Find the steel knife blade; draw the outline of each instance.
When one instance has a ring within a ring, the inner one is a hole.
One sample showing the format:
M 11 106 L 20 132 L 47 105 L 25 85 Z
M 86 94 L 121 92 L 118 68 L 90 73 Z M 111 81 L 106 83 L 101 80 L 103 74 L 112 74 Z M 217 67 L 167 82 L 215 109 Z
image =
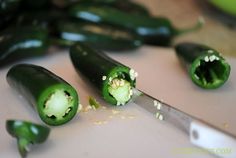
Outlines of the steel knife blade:
M 190 115 L 172 106 L 165 103 L 160 100 L 153 97 L 135 88 L 133 90 L 133 96 L 131 101 L 141 107 L 153 114 L 158 120 L 164 121 L 169 123 L 186 133 L 189 137 L 191 142 L 195 145 L 202 148 L 219 157 L 230 158 L 236 158 L 236 137 L 232 134 L 222 130 L 196 117 Z M 222 152 L 216 152 L 220 149 L 226 149 L 230 150 L 226 153 Z

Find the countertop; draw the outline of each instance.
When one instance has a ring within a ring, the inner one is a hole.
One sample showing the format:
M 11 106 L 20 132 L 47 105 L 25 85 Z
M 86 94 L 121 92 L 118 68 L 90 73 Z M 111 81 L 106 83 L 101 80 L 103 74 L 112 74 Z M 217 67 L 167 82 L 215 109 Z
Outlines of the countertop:
M 127 158 L 134 157 L 138 158 L 149 157 L 157 157 L 194 158 L 201 157 L 208 158 L 215 157 L 199 149 L 191 144 L 187 135 L 180 130 L 164 122 L 158 121 L 154 116 L 135 104 L 131 103 L 125 106 L 116 108 L 109 105 L 102 101 L 99 96 L 90 85 L 86 84 L 77 74 L 74 69 L 69 58 L 68 50 L 55 50 L 50 54 L 41 58 L 25 60 L 23 62 L 41 65 L 60 76 L 76 88 L 80 97 L 81 104 L 86 108 L 88 104 L 88 96 L 93 96 L 104 106 L 96 111 L 90 110 L 85 110 L 79 113 L 72 121 L 65 125 L 58 127 L 51 127 L 52 131 L 48 141 L 40 145 L 34 146 L 29 154 L 31 158 L 43 157 L 47 158 L 52 157 L 66 157 L 70 158 L 79 157 L 87 158 L 108 157 L 120 157 Z M 139 74 L 137 81 L 137 87 L 149 94 L 171 105 L 208 122 L 231 133 L 236 134 L 236 127 L 234 126 L 236 121 L 235 113 L 236 109 L 235 105 L 236 83 L 236 58 L 227 58 L 232 67 L 231 75 L 227 83 L 222 87 L 216 90 L 204 90 L 194 85 L 180 65 L 173 50 L 168 48 L 150 47 L 145 46 L 135 51 L 119 53 L 109 53 L 110 56 L 136 70 Z M 8 67 L 0 71 L 0 98 L 1 102 L 0 119 L 0 157 L 9 158 L 19 157 L 16 144 L 16 140 L 9 135 L 5 129 L 5 121 L 8 119 L 21 119 L 43 124 L 36 113 L 26 101 L 10 88 L 6 81 L 5 77 Z
M 89 84 L 88 85 L 78 76 L 73 67 L 69 58 L 68 50 L 60 50 L 52 48 L 51 53 L 45 56 L 21 61 L 27 63 L 31 63 L 43 66 L 53 72 L 60 76 L 76 88 L 80 97 L 80 102 L 85 109 L 77 115 L 72 121 L 65 125 L 58 127 L 51 127 L 51 133 L 48 141 L 41 145 L 33 146 L 31 151 L 28 156 L 32 158 L 45 157 L 43 158 L 61 157 L 76 158 L 74 157 L 89 158 L 107 157 L 120 158 L 166 157 L 183 158 L 213 158 L 214 156 L 201 150 L 190 143 L 187 135 L 178 129 L 162 121 L 158 121 L 154 116 L 135 104 L 131 103 L 122 107 L 113 107 L 105 103 Z M 134 51 L 117 53 L 108 53 L 109 56 L 135 69 L 139 74 L 137 81 L 137 87 L 149 94 L 187 113 L 197 117 L 235 135 L 236 135 L 236 128 L 235 124 L 236 120 L 235 114 L 236 108 L 235 104 L 236 88 L 236 44 L 235 46 L 236 33 L 235 29 L 230 28 L 207 13 L 203 9 L 196 0 L 137 0 L 151 9 L 153 15 L 165 16 L 171 20 L 177 28 L 192 26 L 200 15 L 205 18 L 206 24 L 203 28 L 197 32 L 184 35 L 176 38 L 174 44 L 185 40 L 205 43 L 213 47 L 220 51 L 226 57 L 232 68 L 229 80 L 221 88 L 214 90 L 203 90 L 192 83 L 187 74 L 182 68 L 175 55 L 173 49 L 167 48 L 144 46 Z M 11 158 L 20 157 L 17 150 L 16 140 L 9 135 L 5 129 L 5 121 L 8 119 L 19 119 L 31 121 L 37 123 L 44 124 L 40 119 L 37 114 L 21 96 L 9 87 L 6 81 L 6 74 L 9 67 L 0 70 L 0 104 L 1 108 L 0 113 L 0 157 L 7 158 Z M 86 110 L 88 103 L 88 96 L 94 96 L 103 106 L 97 110 Z

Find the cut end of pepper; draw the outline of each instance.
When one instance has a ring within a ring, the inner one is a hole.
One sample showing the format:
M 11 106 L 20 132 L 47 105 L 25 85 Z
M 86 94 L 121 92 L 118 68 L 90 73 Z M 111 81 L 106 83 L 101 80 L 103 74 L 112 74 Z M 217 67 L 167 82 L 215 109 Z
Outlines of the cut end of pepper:
M 211 52 L 211 53 L 200 57 L 195 60 L 192 65 L 190 71 L 191 74 L 190 74 L 193 81 L 195 83 L 199 86 L 203 88 L 210 89 L 218 88 L 226 82 L 229 76 L 230 72 L 230 67 L 228 63 L 222 57 L 218 55 L 218 53 Z
M 52 93 L 46 101 L 44 105 L 44 112 L 47 117 L 51 119 L 63 120 L 73 109 L 74 108 L 73 105 L 74 100 L 70 93 L 64 90 L 57 90 L 53 93 Z
M 117 102 L 117 106 L 121 105 L 125 105 L 130 99 L 133 93 L 132 92 L 132 87 L 130 83 L 130 82 L 127 81 L 123 79 L 119 78 L 114 78 L 114 80 L 113 78 L 109 84 L 108 89 L 108 90 L 110 94 L 111 95 L 115 98 Z

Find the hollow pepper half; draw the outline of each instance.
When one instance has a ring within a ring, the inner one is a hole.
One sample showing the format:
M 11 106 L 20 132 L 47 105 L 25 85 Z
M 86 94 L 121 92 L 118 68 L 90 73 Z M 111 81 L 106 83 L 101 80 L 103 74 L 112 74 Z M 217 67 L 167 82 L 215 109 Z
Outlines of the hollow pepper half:
M 19 120 L 7 120 L 6 123 L 6 129 L 9 134 L 17 139 L 18 149 L 22 158 L 27 156 L 27 153 L 29 150 L 30 145 L 35 144 L 41 143 L 45 142 L 49 135 L 50 131 L 50 130 L 48 127 L 37 124 L 31 122 Z
M 42 67 L 34 65 L 26 64 L 20 64 L 14 66 L 8 71 L 7 76 L 7 80 L 10 86 L 16 89 L 28 100 L 30 104 L 34 106 L 38 113 L 40 117 L 46 124 L 51 125 L 60 125 L 68 122 L 74 117 L 77 112 L 79 99 L 76 90 L 70 85 L 65 81 L 51 72 Z
M 215 50 L 207 46 L 201 44 L 191 43 L 180 43 L 175 46 L 176 53 L 181 62 L 189 72 L 189 75 L 194 83 L 199 86 L 206 89 L 212 89 L 217 88 L 221 86 L 228 80 L 230 73 L 230 66 L 224 58 Z
M 123 105 L 127 103 L 131 99 L 132 93 L 132 88 L 135 87 L 135 83 L 137 75 L 134 70 L 127 67 L 119 63 L 107 56 L 103 53 L 90 47 L 87 45 L 80 43 L 78 43 L 70 48 L 70 56 L 73 64 L 78 73 L 82 74 L 88 80 L 96 87 L 104 99 L 104 100 L 113 105 Z

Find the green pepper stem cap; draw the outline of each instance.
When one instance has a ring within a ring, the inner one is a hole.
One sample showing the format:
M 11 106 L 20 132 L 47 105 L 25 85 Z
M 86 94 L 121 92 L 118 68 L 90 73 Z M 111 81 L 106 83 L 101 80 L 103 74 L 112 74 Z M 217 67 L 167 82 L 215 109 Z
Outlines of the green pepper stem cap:
M 204 18 L 200 16 L 198 19 L 197 23 L 193 26 L 192 27 L 179 30 L 176 31 L 176 35 L 179 35 L 187 33 L 196 31 L 202 28 L 205 23 L 205 22 Z

